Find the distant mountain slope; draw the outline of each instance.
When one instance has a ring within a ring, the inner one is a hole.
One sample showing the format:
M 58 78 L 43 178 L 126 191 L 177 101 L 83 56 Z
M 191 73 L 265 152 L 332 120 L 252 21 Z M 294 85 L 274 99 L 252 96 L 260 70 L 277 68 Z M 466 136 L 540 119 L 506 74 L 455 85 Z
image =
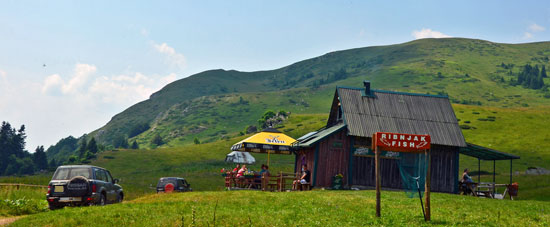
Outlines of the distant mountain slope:
M 507 107 L 548 105 L 550 99 L 544 98 L 545 91 L 527 89 L 520 86 L 512 86 L 508 83 L 519 72 L 522 65 L 529 63 L 533 65 L 549 65 L 550 42 L 519 44 L 500 44 L 481 40 L 454 38 L 446 39 L 423 39 L 395 45 L 360 48 L 333 52 L 322 56 L 306 60 L 275 70 L 252 72 L 245 72 L 218 70 L 206 71 L 171 83 L 152 95 L 148 100 L 136 104 L 113 117 L 106 125 L 91 133 L 101 143 L 109 145 L 116 135 L 128 135 L 134 125 L 146 123 L 152 126 L 170 117 L 167 111 L 181 110 L 182 106 L 189 105 L 205 110 L 191 113 L 196 121 L 180 121 L 181 127 L 197 127 L 211 119 L 212 115 L 205 115 L 203 111 L 223 111 L 215 113 L 226 116 L 217 120 L 222 121 L 238 116 L 243 120 L 234 124 L 232 130 L 251 124 L 260 116 L 253 116 L 268 109 L 284 108 L 288 110 L 292 109 L 302 113 L 322 113 L 328 111 L 320 99 L 331 95 L 336 85 L 360 86 L 363 79 L 371 80 L 374 88 L 414 92 L 448 94 L 454 103 Z M 254 115 L 243 115 L 239 112 L 222 112 L 228 109 L 201 101 L 221 99 L 221 95 L 231 97 L 232 102 L 240 96 L 253 100 L 249 108 L 253 109 Z M 307 108 L 298 109 L 293 108 L 303 100 L 292 100 L 292 96 L 295 92 L 306 94 L 302 99 L 315 102 Z M 154 133 L 152 128 L 144 134 Z M 502 63 L 511 66 L 503 69 Z M 545 84 L 550 84 L 548 77 Z M 176 114 L 171 117 L 181 116 Z

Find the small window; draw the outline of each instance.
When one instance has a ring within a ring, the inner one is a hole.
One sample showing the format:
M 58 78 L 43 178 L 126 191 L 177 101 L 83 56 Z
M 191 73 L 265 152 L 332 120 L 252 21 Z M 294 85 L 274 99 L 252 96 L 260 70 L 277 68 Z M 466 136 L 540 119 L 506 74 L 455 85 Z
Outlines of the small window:
M 110 173 L 110 172 L 105 170 L 106 178 L 106 182 L 113 182 L 112 177 Z

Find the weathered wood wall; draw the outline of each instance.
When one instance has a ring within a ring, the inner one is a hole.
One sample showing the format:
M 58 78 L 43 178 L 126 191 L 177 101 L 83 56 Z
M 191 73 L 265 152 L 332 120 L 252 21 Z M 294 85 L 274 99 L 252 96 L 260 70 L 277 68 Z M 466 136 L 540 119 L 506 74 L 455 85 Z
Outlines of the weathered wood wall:
M 349 165 L 352 164 L 352 180 L 351 185 L 371 186 L 375 187 L 375 182 L 374 157 L 353 156 L 350 164 L 350 153 L 351 141 L 362 146 L 366 146 L 370 145 L 370 138 L 351 137 L 346 135 L 346 131 L 343 130 L 326 138 L 317 144 L 318 148 L 317 166 L 315 166 L 315 159 L 316 147 L 302 149 L 298 154 L 297 160 L 296 171 L 299 172 L 302 163 L 306 163 L 312 172 L 316 187 L 330 187 L 332 183 L 332 177 L 340 173 L 344 175 L 343 184 L 349 185 L 348 179 Z M 439 192 L 456 193 L 456 188 L 458 181 L 458 147 L 433 145 L 431 152 L 431 171 L 432 175 L 431 188 L 433 192 Z M 396 159 L 381 159 L 381 186 L 387 188 L 402 189 L 400 173 Z
M 458 162 L 457 157 L 458 151 L 457 147 L 442 146 L 434 145 L 431 150 L 431 172 L 432 176 L 431 181 L 431 190 L 435 192 L 439 192 L 456 193 L 456 187 L 458 179 Z M 353 185 L 371 186 L 375 187 L 375 166 L 373 157 L 363 157 L 353 156 Z M 397 160 L 393 159 L 381 159 L 381 187 L 400 189 L 402 188 L 400 175 Z

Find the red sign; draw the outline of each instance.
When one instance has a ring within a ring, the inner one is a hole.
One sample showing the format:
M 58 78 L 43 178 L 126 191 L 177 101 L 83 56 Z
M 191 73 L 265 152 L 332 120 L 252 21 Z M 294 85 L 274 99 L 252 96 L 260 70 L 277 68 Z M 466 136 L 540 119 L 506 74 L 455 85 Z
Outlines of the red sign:
M 375 141 L 375 145 L 387 151 L 396 151 L 411 152 L 430 149 L 430 145 L 431 141 L 430 135 L 403 134 L 399 133 L 378 132 L 374 134 Z

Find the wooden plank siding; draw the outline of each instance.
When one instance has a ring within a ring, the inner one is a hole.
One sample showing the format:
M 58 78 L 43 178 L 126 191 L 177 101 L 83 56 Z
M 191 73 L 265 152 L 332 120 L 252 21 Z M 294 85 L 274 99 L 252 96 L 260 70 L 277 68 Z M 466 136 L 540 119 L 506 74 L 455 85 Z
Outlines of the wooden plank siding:
M 431 151 L 431 171 L 432 175 L 431 182 L 431 190 L 435 192 L 441 192 L 454 193 L 456 192 L 455 188 L 458 182 L 458 162 L 454 161 L 457 157 L 458 149 L 457 147 L 442 146 L 434 145 Z M 353 185 L 370 186 L 375 187 L 375 175 L 374 157 L 365 157 L 353 156 Z M 382 187 L 387 188 L 401 189 L 402 188 L 400 175 L 397 160 L 393 159 L 381 159 L 381 183 Z
M 316 185 L 326 187 L 330 187 L 332 183 L 332 177 L 338 174 L 342 174 L 345 176 L 347 176 L 349 164 L 349 141 L 346 135 L 346 130 L 340 130 L 342 131 L 333 134 L 329 136 L 318 144 L 319 148 L 319 152 L 316 181 Z M 348 179 L 344 178 L 343 183 L 344 185 L 347 184 L 347 180 Z

